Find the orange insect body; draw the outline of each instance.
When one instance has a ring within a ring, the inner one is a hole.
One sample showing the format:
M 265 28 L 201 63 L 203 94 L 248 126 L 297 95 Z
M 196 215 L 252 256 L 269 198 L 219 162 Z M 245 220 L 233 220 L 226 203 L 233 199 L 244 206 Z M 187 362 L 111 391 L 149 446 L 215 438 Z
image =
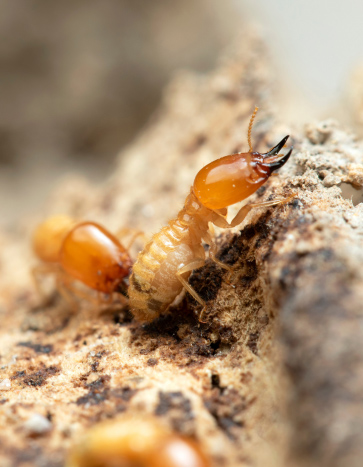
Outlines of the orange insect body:
M 194 441 L 172 433 L 153 419 L 141 419 L 133 417 L 125 417 L 125 419 L 108 421 L 97 425 L 88 432 L 80 443 L 71 452 L 65 467 L 171 467 L 209 467 L 210 463 L 205 455 Z
M 46 263 L 52 263 L 56 268 L 57 264 L 61 271 L 60 277 L 65 284 L 71 279 L 75 279 L 99 292 L 110 294 L 125 286 L 122 282 L 129 274 L 132 263 L 128 252 L 116 238 L 100 225 L 94 222 L 86 222 L 76 223 L 71 219 L 64 216 L 56 216 L 39 225 L 33 236 L 33 248 L 38 257 Z
M 257 110 L 256 108 L 249 125 L 248 140 L 250 149 L 249 153 L 239 153 L 220 158 L 201 169 L 196 178 L 184 206 L 175 219 L 154 236 L 139 255 L 132 269 L 129 290 L 129 301 L 131 310 L 139 321 L 151 321 L 167 308 L 184 287 L 205 309 L 205 303 L 188 283 L 186 279 L 194 269 L 201 267 L 205 262 L 205 254 L 202 241 L 210 245 L 209 256 L 221 267 L 231 272 L 231 268 L 216 259 L 216 246 L 207 230 L 210 222 L 221 228 L 230 228 L 240 224 L 253 207 L 281 204 L 281 200 L 248 205 L 241 208 L 230 224 L 226 221 L 227 207 L 245 199 L 255 192 L 269 177 L 273 171 L 283 166 L 291 155 L 292 147 L 284 157 L 278 154 L 288 140 L 288 135 L 277 145 L 265 154 L 252 151 L 250 137 L 252 123 Z
M 194 193 L 202 204 L 210 209 L 220 209 L 236 203 L 250 196 L 261 186 L 265 183 L 271 172 L 269 168 L 263 165 L 263 159 L 261 154 L 257 153 L 239 153 L 221 158 L 209 164 L 200 170 L 195 179 L 193 189 Z
M 71 276 L 93 289 L 104 293 L 109 294 L 115 291 L 117 287 L 129 273 L 132 263 L 129 255 L 126 250 L 116 238 L 100 225 L 93 222 L 82 222 L 72 229 L 64 239 L 60 252 L 60 263 L 64 271 Z

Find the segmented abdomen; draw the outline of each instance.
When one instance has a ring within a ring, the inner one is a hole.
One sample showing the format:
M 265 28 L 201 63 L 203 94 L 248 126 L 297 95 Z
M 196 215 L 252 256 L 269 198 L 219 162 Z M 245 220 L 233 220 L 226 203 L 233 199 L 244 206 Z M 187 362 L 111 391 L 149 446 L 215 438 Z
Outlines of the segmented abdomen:
M 141 321 L 151 321 L 162 313 L 170 304 L 181 291 L 182 286 L 176 274 L 178 269 L 192 260 L 194 256 L 192 251 L 188 244 L 188 228 L 180 224 L 179 220 L 173 220 L 158 233 L 154 235 L 150 242 L 146 245 L 144 249 L 139 255 L 133 267 L 133 271 L 130 277 L 129 296 L 130 309 L 136 318 Z

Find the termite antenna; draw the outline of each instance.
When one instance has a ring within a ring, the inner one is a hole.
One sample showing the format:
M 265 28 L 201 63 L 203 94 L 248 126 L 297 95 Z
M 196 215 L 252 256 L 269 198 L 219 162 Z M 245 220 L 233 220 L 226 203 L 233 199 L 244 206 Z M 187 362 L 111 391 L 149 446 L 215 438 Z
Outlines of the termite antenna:
M 248 138 L 249 152 L 252 153 L 253 151 L 251 140 L 251 134 L 252 128 L 255 118 L 256 115 L 258 110 L 258 107 L 256 106 L 252 115 L 250 119 L 248 130 Z

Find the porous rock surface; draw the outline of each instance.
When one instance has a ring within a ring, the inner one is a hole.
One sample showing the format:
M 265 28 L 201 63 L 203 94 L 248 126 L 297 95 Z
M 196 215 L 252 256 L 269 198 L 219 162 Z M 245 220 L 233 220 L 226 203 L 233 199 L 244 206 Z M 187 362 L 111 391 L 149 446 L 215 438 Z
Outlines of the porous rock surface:
M 262 41 L 252 33 L 246 36 L 209 76 L 182 74 L 167 88 L 161 108 L 135 142 L 122 153 L 113 176 L 101 187 L 90 186 L 86 181 L 71 178 L 59 186 L 39 219 L 51 213 L 68 213 L 82 219 L 98 220 L 115 232 L 119 227 L 140 228 L 150 235 L 178 212 L 198 169 L 217 157 L 245 149 L 248 120 L 256 103 L 262 108 L 253 130 L 254 150 L 265 150 L 291 132 L 294 146 L 293 155 L 287 165 L 251 198 L 251 202 L 295 195 L 278 207 L 255 209 L 235 232 L 216 232 L 220 259 L 233 267 L 233 278 L 227 283 L 224 272 L 210 262 L 193 274 L 189 281 L 208 303 L 206 324 L 199 323 L 195 315 L 201 308 L 188 295 L 156 322 L 143 326 L 133 320 L 127 309 L 116 306 L 97 306 L 81 301 L 77 313 L 50 287 L 48 302 L 39 299 L 29 273 L 34 262 L 29 247 L 29 234 L 36 219 L 20 221 L 17 231 L 0 237 L 0 311 L 1 315 L 0 368 L 0 466 L 62 466 L 68 449 L 86 429 L 99 421 L 116 416 L 123 412 L 154 414 L 177 431 L 196 438 L 211 457 L 212 466 L 359 466 L 363 455 L 363 330 L 362 321 L 363 283 L 362 260 L 363 204 L 359 204 L 363 182 L 363 145 L 332 120 L 308 125 L 302 132 L 276 120 L 271 77 Z M 358 204 L 354 206 L 350 198 L 353 191 Z

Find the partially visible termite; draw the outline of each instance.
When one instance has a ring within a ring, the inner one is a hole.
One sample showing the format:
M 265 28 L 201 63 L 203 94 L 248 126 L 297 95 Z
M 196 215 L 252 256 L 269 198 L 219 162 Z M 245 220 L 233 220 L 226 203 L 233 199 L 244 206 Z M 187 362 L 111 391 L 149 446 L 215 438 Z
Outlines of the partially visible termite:
M 200 447 L 195 441 L 172 432 L 162 425 L 157 419 L 133 416 L 127 416 L 122 418 L 103 422 L 90 429 L 75 447 L 71 450 L 65 467 L 210 467 L 210 462 Z
M 84 298 L 91 298 L 74 286 L 74 281 L 79 281 L 100 294 L 105 294 L 111 297 L 114 292 L 126 294 L 128 276 L 129 276 L 132 264 L 128 249 L 123 246 L 118 239 L 98 223 L 88 221 L 78 222 L 67 216 L 60 215 L 51 217 L 39 225 L 33 235 L 33 249 L 36 255 L 41 262 L 33 271 L 36 278 L 40 275 L 52 272 L 56 274 L 57 289 L 72 301 L 72 295 L 78 295 Z
M 290 136 L 284 137 L 277 145 L 264 154 L 253 151 L 251 141 L 251 130 L 258 108 L 256 107 L 249 124 L 248 133 L 249 152 L 229 155 L 213 161 L 200 170 L 196 176 L 183 208 L 174 219 L 148 242 L 133 266 L 130 278 L 129 301 L 131 311 L 139 321 L 151 321 L 165 311 L 184 287 L 203 307 L 199 317 L 201 322 L 207 305 L 190 285 L 187 280 L 192 271 L 203 266 L 206 260 L 202 241 L 209 245 L 209 257 L 221 267 L 231 272 L 231 268 L 216 258 L 216 246 L 208 230 L 210 223 L 222 228 L 231 228 L 240 224 L 252 208 L 277 205 L 287 200 L 282 199 L 251 204 L 242 207 L 230 223 L 226 219 L 227 207 L 246 199 L 265 183 L 272 173 L 286 163 L 292 152 L 292 146 L 285 156 L 279 153 Z

